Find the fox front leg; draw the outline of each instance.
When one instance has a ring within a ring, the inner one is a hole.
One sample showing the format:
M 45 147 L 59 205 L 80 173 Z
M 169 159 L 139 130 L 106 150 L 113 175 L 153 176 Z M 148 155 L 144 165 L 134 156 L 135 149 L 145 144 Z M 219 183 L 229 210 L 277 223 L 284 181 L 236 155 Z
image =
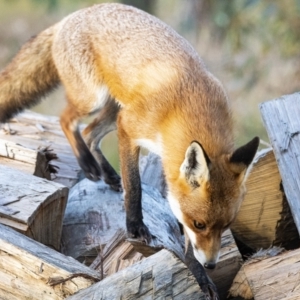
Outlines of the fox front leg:
M 136 238 L 148 243 L 151 241 L 151 236 L 150 232 L 144 222 L 143 223 L 142 206 L 141 200 L 142 196 L 141 183 L 139 171 L 139 152 L 140 148 L 132 144 L 129 137 L 126 132 L 123 128 L 119 117 L 118 124 L 119 152 L 120 154 L 121 171 L 124 194 L 125 207 L 126 213 L 126 223 L 128 235 L 131 238 Z

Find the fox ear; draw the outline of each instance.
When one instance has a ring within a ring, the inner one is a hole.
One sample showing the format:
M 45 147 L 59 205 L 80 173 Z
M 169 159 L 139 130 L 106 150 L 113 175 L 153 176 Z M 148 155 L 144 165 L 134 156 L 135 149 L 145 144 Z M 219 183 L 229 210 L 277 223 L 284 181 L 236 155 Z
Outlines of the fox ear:
M 180 168 L 181 175 L 185 177 L 188 183 L 193 187 L 199 187 L 201 181 L 209 181 L 209 167 L 210 161 L 207 155 L 202 147 L 198 142 L 194 141 L 190 145 L 186 151 L 184 160 Z
M 247 173 L 249 173 L 250 169 L 249 167 L 251 164 L 257 151 L 259 144 L 260 140 L 257 136 L 249 142 L 243 146 L 242 146 L 234 151 L 229 158 L 230 168 L 233 172 L 237 174 L 241 174 L 243 178 L 245 178 Z

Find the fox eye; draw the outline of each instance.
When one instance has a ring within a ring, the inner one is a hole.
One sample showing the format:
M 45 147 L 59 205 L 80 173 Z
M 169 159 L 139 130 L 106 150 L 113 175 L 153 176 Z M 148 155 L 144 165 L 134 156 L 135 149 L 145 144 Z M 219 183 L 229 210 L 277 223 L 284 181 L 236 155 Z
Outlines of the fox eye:
M 194 219 L 194 224 L 195 228 L 197 228 L 199 230 L 205 230 L 206 229 L 206 225 L 195 220 Z

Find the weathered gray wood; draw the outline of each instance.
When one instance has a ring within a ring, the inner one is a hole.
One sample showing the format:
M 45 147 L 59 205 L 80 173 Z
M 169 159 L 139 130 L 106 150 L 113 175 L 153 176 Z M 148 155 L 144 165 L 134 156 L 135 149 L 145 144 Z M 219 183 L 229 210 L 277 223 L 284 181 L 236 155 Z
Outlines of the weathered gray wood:
M 113 237 L 119 229 L 125 229 L 125 212 L 122 194 L 114 191 L 102 181 L 95 183 L 87 179 L 84 179 L 71 189 L 68 202 L 65 213 L 62 238 L 63 248 L 64 253 L 80 260 L 82 260 L 87 256 L 97 257 L 97 251 L 105 246 Z M 169 249 L 183 259 L 183 242 L 177 221 L 171 211 L 168 203 L 155 188 L 150 187 L 142 184 L 142 201 L 144 218 L 144 222 L 155 237 L 148 246 L 135 240 L 129 240 L 135 245 L 136 250 L 148 256 L 163 248 Z
M 139 165 L 140 169 L 140 173 L 141 179 L 143 183 L 149 186 L 155 187 L 161 194 L 164 198 L 165 196 L 166 198 L 167 188 L 163 171 L 161 160 L 159 156 L 153 153 L 149 152 L 148 155 L 141 155 Z
M 57 171 L 55 167 L 51 164 L 50 160 L 57 158 L 56 154 L 52 152 L 50 148 L 46 148 L 35 150 L 24 147 L 21 145 L 2 139 L 0 139 L 0 164 L 8 166 L 36 176 L 50 180 L 51 178 L 51 173 L 55 174 Z
M 265 251 L 260 251 L 245 263 L 236 277 L 230 291 L 232 296 L 236 296 L 240 295 L 246 299 L 251 299 L 252 297 L 256 300 L 263 300 L 267 299 L 278 300 L 296 300 L 300 299 L 299 279 L 300 273 L 300 249 L 295 250 L 278 254 L 283 251 L 277 248 Z
M 105 245 L 104 249 L 100 249 L 99 253 L 97 257 L 90 266 L 90 268 L 96 270 L 101 274 L 102 278 L 109 276 L 132 265 L 141 260 L 145 258 L 141 253 L 137 252 L 131 243 L 126 240 L 127 236 L 125 229 L 119 229 L 116 233 L 109 242 L 109 243 Z
M 143 192 L 142 201 L 144 221 L 148 227 L 153 236 L 151 242 L 147 245 L 139 240 L 131 239 L 126 239 L 134 245 L 136 250 L 142 253 L 146 257 L 154 253 L 159 250 L 164 248 L 169 250 L 176 254 L 180 258 L 184 261 L 184 240 L 179 227 L 177 220 L 173 214 L 168 203 L 157 189 L 142 184 L 142 188 Z
M 25 148 L 37 151 L 41 149 L 52 149 L 52 152 L 58 156 L 56 160 L 51 162 L 50 166 L 58 171 L 56 174 L 52 173 L 51 177 L 53 181 L 60 183 L 68 187 L 72 186 L 78 182 L 79 174 L 81 170 L 74 155 L 70 146 L 61 129 L 58 117 L 47 116 L 27 111 L 19 115 L 9 121 L 9 131 L 7 126 L 0 126 L 0 139 L 20 145 Z M 6 153 L 2 158 L 0 152 L 0 165 L 4 157 L 7 161 Z M 20 166 L 13 161 L 11 165 Z
M 124 228 L 125 224 L 125 217 L 124 204 L 122 198 L 122 194 L 114 191 L 102 181 L 96 183 L 84 178 L 72 188 L 69 193 L 69 197 L 66 209 L 63 223 L 62 242 L 63 246 L 62 250 L 64 254 L 71 256 L 81 261 L 90 256 L 94 258 L 97 256 L 99 249 L 103 248 L 110 240 L 119 228 Z
M 4 166 L 0 165 L 0 223 L 7 225 L 40 242 L 48 245 L 58 250 L 60 247 L 60 241 L 61 237 L 63 216 L 67 201 L 68 193 L 68 188 L 54 182 L 21 172 L 17 170 Z
M 236 219 L 231 228 L 236 238 L 248 246 L 255 250 L 261 248 L 267 248 L 273 245 L 279 245 L 289 249 L 295 249 L 299 244 L 299 236 L 283 191 L 281 187 L 281 178 L 272 148 L 268 148 L 258 152 L 253 163 L 253 167 L 246 184 L 247 188 L 247 192 Z
M 72 258 L 63 255 L 17 232 L 6 226 L 0 224 L 0 299 L 8 300 L 42 300 L 55 300 L 62 299 L 84 288 L 88 287 L 99 280 L 99 274 L 96 272 L 84 266 Z
M 260 108 L 262 118 L 275 154 L 282 180 L 285 192 L 299 233 L 300 233 L 300 204 L 299 200 L 300 196 L 300 93 L 295 93 L 295 94 L 284 96 L 278 99 L 272 101 L 261 103 Z
M 86 289 L 81 291 L 74 295 L 66 298 L 71 300 L 92 299 L 102 300 L 121 299 L 188 299 L 193 300 L 205 298 L 193 276 L 184 264 L 173 254 L 166 250 L 163 250 L 143 260 L 128 268 L 121 271 Z

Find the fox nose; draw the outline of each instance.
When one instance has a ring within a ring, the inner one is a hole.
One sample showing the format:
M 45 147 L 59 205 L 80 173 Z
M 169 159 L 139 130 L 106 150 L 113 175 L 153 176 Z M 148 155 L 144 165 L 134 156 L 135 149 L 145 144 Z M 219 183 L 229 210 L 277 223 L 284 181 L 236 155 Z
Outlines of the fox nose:
M 204 267 L 208 269 L 214 269 L 216 267 L 216 263 L 214 262 L 206 262 L 205 264 L 204 262 Z

